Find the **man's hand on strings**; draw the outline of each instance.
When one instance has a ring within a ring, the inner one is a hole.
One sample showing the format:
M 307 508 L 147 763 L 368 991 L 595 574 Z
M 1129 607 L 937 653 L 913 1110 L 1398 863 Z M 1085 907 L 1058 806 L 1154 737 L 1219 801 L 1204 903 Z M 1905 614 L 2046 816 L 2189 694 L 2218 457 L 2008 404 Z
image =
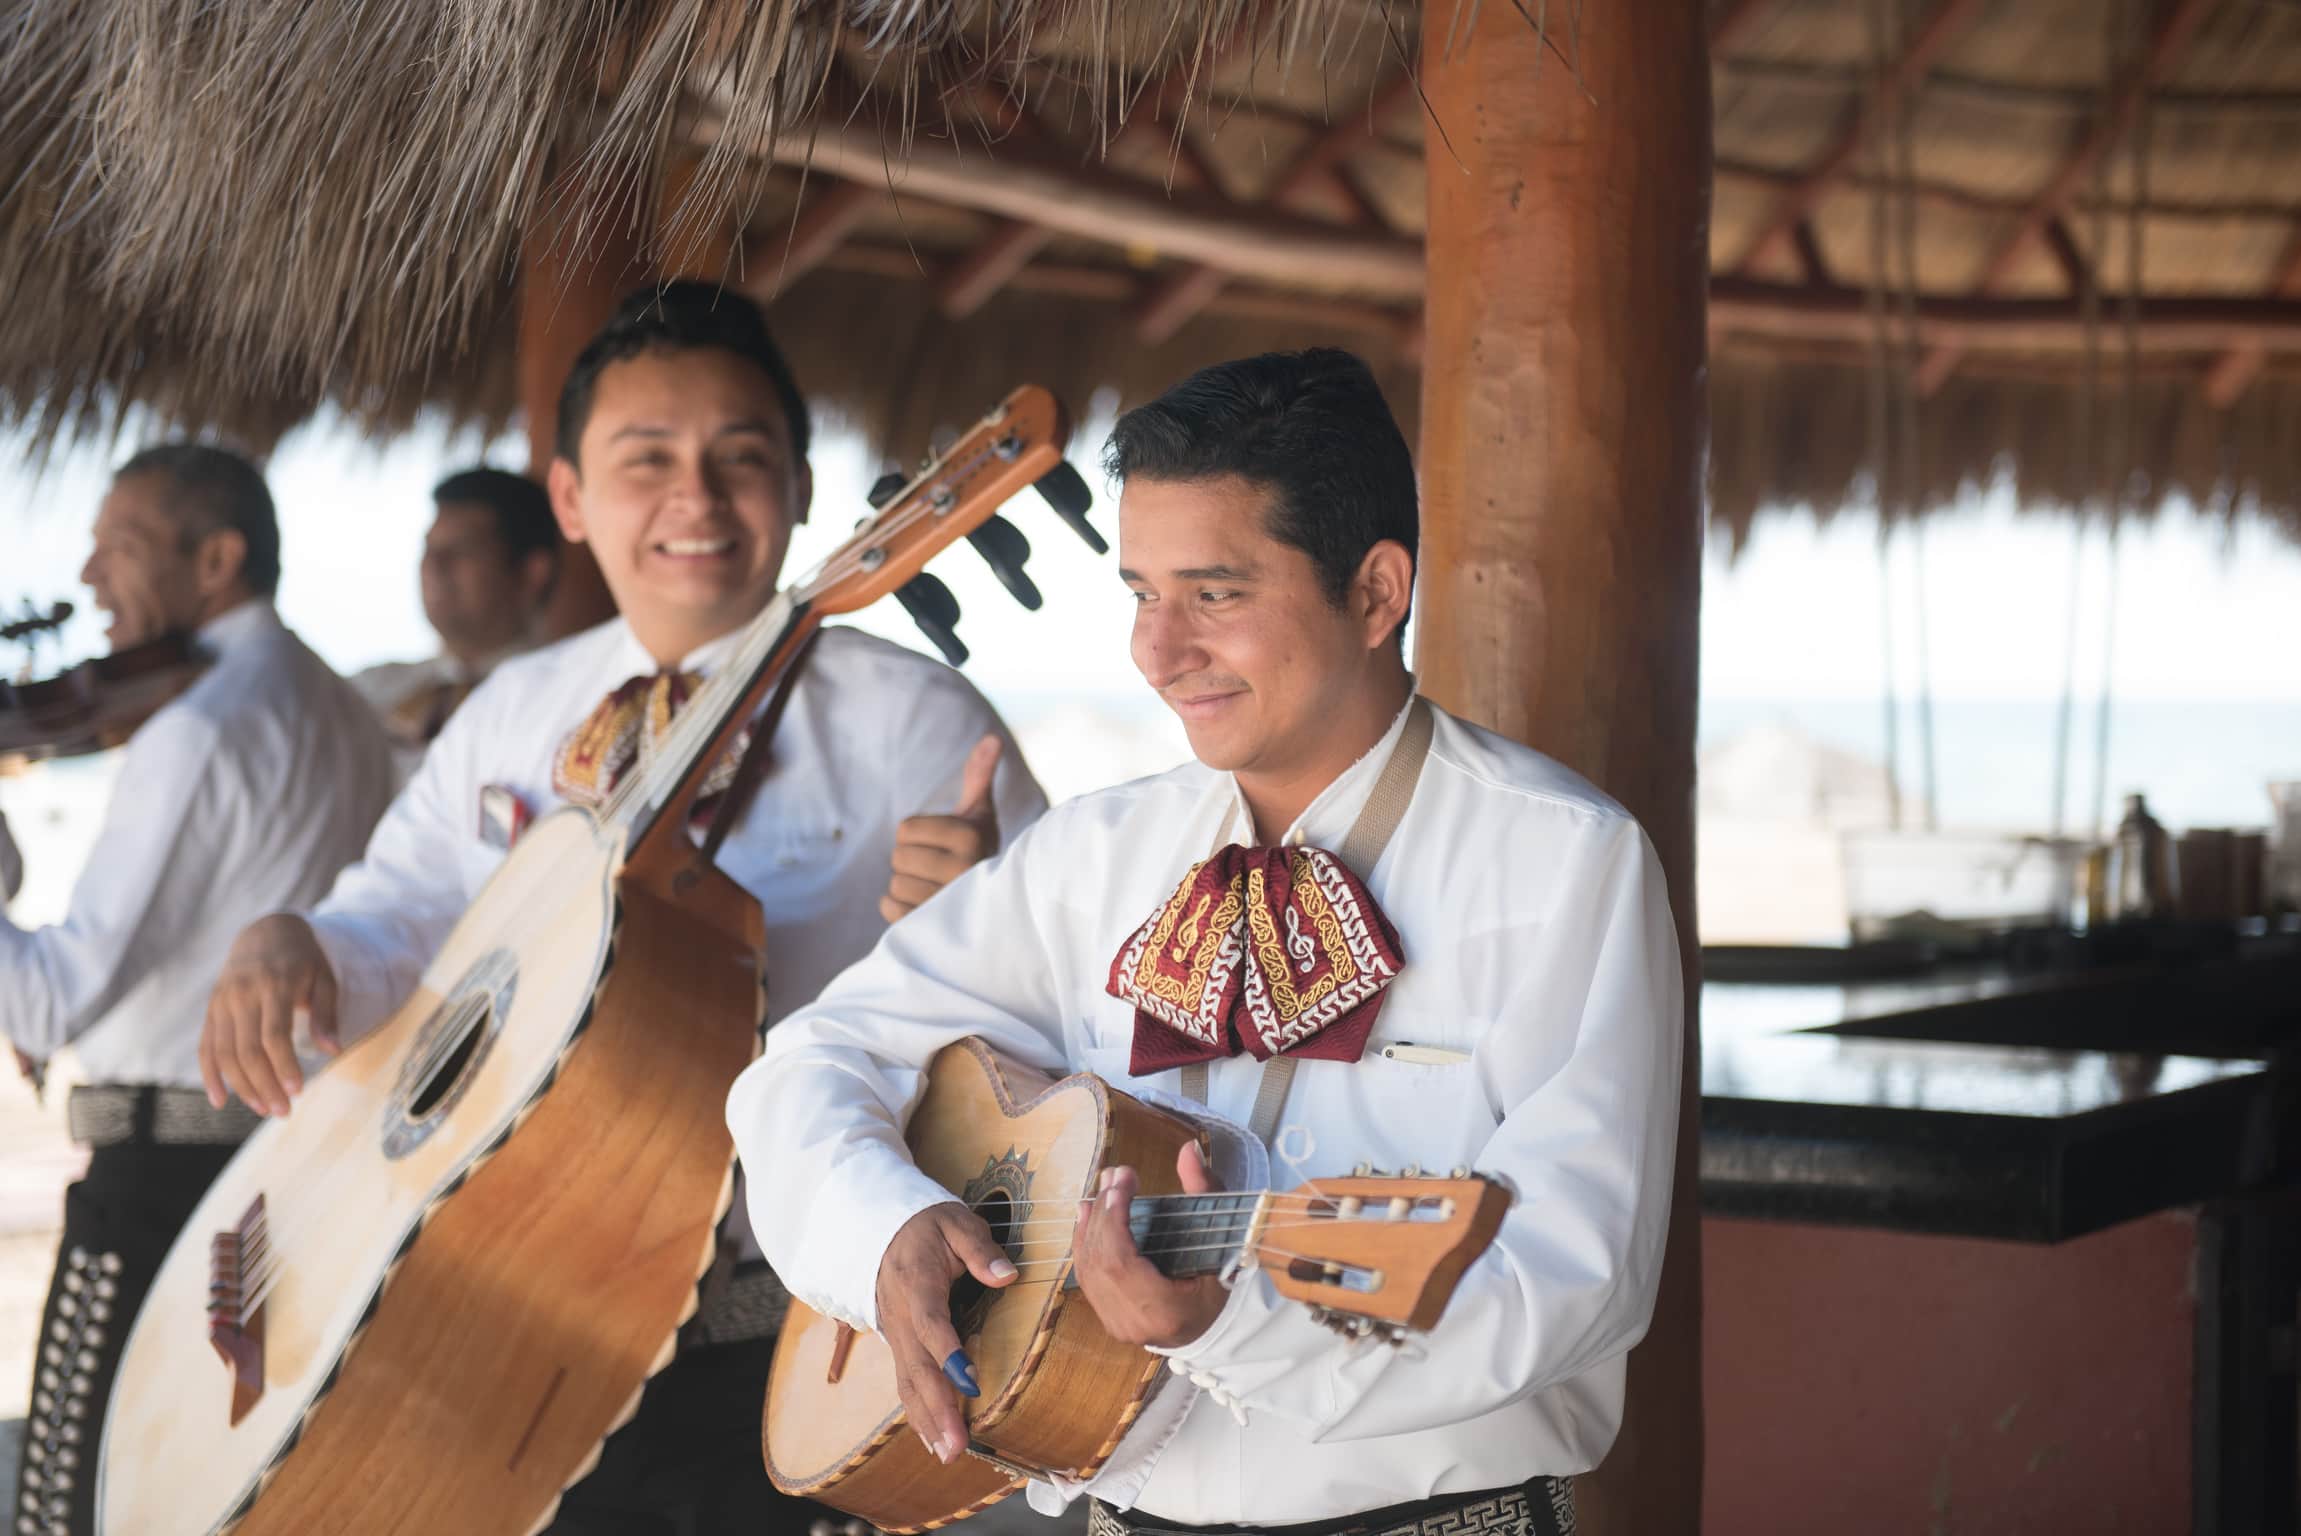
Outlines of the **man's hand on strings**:
M 291 914 L 274 914 L 252 924 L 235 939 L 207 1008 L 199 1049 L 202 1077 L 211 1103 L 221 1109 L 228 1094 L 236 1094 L 257 1114 L 287 1116 L 292 1097 L 303 1090 L 303 1078 L 294 1043 L 294 1025 L 299 1012 L 307 1017 L 314 1046 L 330 1056 L 340 1049 L 336 1031 L 337 988 L 333 972 L 308 922 Z
M 1003 738 L 989 733 L 976 744 L 965 763 L 958 809 L 951 815 L 917 815 L 902 821 L 897 830 L 890 885 L 879 905 L 882 918 L 892 924 L 974 865 L 999 850 L 1000 835 L 992 786 L 1003 747 Z
M 1074 1274 L 1108 1335 L 1123 1343 L 1174 1349 L 1200 1338 L 1222 1312 L 1228 1293 L 1217 1276 L 1206 1275 L 1180 1280 L 1170 1279 L 1139 1251 L 1129 1227 L 1128 1212 L 1139 1187 L 1135 1169 L 1123 1166 L 1104 1169 L 1095 1197 L 1081 1202 L 1074 1246 Z M 1185 1144 L 1177 1158 L 1177 1173 L 1185 1194 L 1215 1193 L 1216 1185 L 1195 1142 Z
M 959 1396 L 976 1396 L 979 1386 L 950 1317 L 952 1286 L 964 1274 L 991 1288 L 1005 1287 L 1019 1273 L 988 1227 L 971 1209 L 954 1201 L 925 1208 L 899 1229 L 883 1256 L 875 1288 L 878 1331 L 893 1358 L 899 1394 L 909 1422 L 931 1454 L 946 1464 L 957 1461 L 969 1439 Z

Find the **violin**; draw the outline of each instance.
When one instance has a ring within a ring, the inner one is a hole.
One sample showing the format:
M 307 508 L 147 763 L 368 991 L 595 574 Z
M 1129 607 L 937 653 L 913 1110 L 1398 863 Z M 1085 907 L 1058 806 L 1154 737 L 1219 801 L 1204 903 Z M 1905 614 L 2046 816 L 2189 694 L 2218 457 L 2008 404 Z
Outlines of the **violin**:
M 187 633 L 172 632 L 36 679 L 0 680 L 0 772 L 44 759 L 88 755 L 122 745 L 145 720 L 192 685 L 209 664 Z M 20 642 L 28 647 L 55 633 L 74 611 L 70 603 L 57 602 L 44 614 L 34 611 L 0 623 L 0 642 Z

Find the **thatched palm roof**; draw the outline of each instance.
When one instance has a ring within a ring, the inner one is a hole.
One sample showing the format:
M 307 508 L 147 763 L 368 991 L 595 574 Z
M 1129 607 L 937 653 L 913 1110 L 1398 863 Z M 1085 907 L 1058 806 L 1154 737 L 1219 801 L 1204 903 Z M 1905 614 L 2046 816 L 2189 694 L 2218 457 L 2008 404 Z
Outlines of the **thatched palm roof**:
M 1023 0 L 998 6 L 906 0 L 601 0 L 464 5 L 438 0 L 16 0 L 0 21 L 0 287 L 14 302 L 0 345 L 0 415 L 49 439 L 107 427 L 133 406 L 263 442 L 327 399 L 381 432 L 430 407 L 497 424 L 510 414 L 523 250 L 646 231 L 659 266 L 704 269 L 763 297 L 818 400 L 900 451 L 1027 375 L 1080 399 L 1104 384 L 1136 397 L 1197 363 L 1253 347 L 1332 340 L 1369 354 L 1410 413 L 1415 394 L 1427 111 L 1412 82 L 1419 18 L 1385 0 Z M 1714 489 L 1720 515 L 1741 527 L 1759 504 L 1864 501 L 1881 452 L 1891 500 L 1929 502 L 2009 470 L 2031 503 L 2156 502 L 2166 494 L 2301 518 L 2301 5 L 2265 0 L 1711 0 L 1717 167 L 1713 236 Z M 1552 13 L 1557 90 L 1576 90 L 1566 0 Z

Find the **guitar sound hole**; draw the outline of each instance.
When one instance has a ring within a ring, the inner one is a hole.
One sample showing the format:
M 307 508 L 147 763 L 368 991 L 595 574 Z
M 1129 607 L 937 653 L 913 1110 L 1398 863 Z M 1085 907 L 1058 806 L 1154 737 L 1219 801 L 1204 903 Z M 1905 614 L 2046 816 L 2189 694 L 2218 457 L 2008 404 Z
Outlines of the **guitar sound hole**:
M 963 1340 L 980 1330 L 991 1300 L 991 1291 L 969 1273 L 961 1276 L 952 1289 L 952 1317 L 955 1330 Z M 1010 1196 L 1004 1190 L 993 1190 L 975 1202 L 972 1208 L 990 1228 L 994 1241 L 1012 1257 L 1015 1251 L 1014 1236 L 1017 1223 L 1016 1208 Z
M 417 1086 L 406 1111 L 412 1120 L 427 1117 L 446 1100 L 472 1065 L 491 1019 L 490 998 L 483 994 L 466 1000 L 447 1032 L 446 1053 Z

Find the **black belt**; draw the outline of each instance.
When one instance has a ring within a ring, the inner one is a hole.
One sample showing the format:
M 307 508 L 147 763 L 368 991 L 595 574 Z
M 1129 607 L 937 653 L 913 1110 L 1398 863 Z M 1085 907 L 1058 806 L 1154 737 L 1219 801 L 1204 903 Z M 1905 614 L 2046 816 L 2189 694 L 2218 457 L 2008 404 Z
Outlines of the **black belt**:
M 1540 1476 L 1519 1487 L 1463 1494 L 1450 1494 L 1327 1520 L 1271 1526 L 1228 1525 L 1192 1526 L 1178 1525 L 1115 1510 L 1098 1500 L 1090 1501 L 1087 1536 L 1260 1536 L 1266 1532 L 1273 1536 L 1574 1536 L 1576 1525 L 1570 1480 Z

